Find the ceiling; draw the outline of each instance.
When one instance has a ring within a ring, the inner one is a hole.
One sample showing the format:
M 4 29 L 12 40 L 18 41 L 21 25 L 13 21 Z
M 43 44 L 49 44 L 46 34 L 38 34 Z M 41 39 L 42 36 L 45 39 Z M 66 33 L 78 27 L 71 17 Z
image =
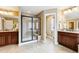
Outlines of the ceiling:
M 36 15 L 42 11 L 45 10 L 51 9 L 58 8 L 57 6 L 22 6 L 21 9 L 22 12 L 25 12 L 31 14 Z
M 41 12 L 41 11 L 50 9 L 59 8 L 63 9 L 69 6 L 64 6 L 60 7 L 56 6 L 21 6 L 22 13 L 23 12 L 25 12 L 31 14 L 36 15 Z M 19 11 L 19 7 L 17 6 L 0 6 L 0 9 L 8 10 L 15 11 Z
M 19 7 L 17 6 L 0 6 L 0 9 L 6 10 L 15 11 L 19 11 Z

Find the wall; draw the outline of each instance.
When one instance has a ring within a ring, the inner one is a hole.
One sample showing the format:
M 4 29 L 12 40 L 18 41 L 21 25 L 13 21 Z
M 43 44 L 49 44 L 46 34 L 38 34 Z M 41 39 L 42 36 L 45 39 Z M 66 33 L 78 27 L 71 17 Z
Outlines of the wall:
M 64 28 L 64 24 L 63 26 L 65 20 L 61 9 L 58 9 L 57 12 L 57 22 L 58 20 L 57 27 L 58 25 L 57 29 L 60 30 Z
M 41 40 L 45 39 L 44 38 L 44 33 L 43 35 L 44 31 L 43 32 L 44 27 L 43 24 L 44 26 L 44 11 L 43 11 L 37 16 L 40 17 L 41 21 Z
M 45 18 L 46 14 L 55 13 L 57 13 L 57 9 L 48 9 L 50 10 L 45 10 L 41 12 L 38 16 L 41 18 L 41 36 L 42 40 L 46 40 L 46 16 Z M 56 26 L 56 25 L 55 24 L 55 26 Z

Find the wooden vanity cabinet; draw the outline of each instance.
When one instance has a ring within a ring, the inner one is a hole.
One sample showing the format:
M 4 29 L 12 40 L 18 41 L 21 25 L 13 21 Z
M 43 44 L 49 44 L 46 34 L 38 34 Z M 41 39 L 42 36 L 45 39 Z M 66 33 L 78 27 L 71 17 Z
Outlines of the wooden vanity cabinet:
M 5 45 L 11 44 L 11 33 L 10 32 L 8 33 L 4 33 L 5 37 L 6 37 L 5 40 Z
M 18 32 L 0 32 L 0 46 L 2 46 L 12 44 L 18 44 Z
M 12 33 L 11 34 L 11 44 L 18 44 L 18 32 L 14 33 L 16 32 Z
M 1 32 L 0 37 L 0 46 L 6 45 L 5 44 L 5 34 L 4 36 Z
M 78 44 L 79 34 L 75 33 L 62 32 L 59 31 L 58 34 L 58 43 L 73 50 L 78 52 Z

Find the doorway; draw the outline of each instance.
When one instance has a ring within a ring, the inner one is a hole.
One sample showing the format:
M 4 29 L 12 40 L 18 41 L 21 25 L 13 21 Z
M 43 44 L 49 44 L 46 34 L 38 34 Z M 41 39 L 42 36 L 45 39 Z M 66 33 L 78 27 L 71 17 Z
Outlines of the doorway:
M 35 40 L 37 40 L 37 36 L 34 34 L 38 34 L 38 20 L 40 20 L 36 17 L 33 17 L 29 16 L 21 15 L 21 42 L 24 43 L 22 42 L 27 42 Z
M 53 43 L 57 44 L 57 22 L 56 13 L 50 13 L 45 15 L 46 19 L 46 38 L 52 40 Z

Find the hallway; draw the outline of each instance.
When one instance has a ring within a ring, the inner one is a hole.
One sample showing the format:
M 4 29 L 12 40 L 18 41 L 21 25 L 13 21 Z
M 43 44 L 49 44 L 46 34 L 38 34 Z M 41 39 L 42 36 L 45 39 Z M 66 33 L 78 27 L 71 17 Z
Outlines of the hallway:
M 20 47 L 19 47 L 16 45 L 11 45 L 0 47 L 0 53 L 75 53 L 75 52 L 63 46 L 59 45 L 54 45 L 52 41 L 50 40 L 49 40 L 45 43 L 41 43 L 41 42 L 29 44 L 24 45 Z

